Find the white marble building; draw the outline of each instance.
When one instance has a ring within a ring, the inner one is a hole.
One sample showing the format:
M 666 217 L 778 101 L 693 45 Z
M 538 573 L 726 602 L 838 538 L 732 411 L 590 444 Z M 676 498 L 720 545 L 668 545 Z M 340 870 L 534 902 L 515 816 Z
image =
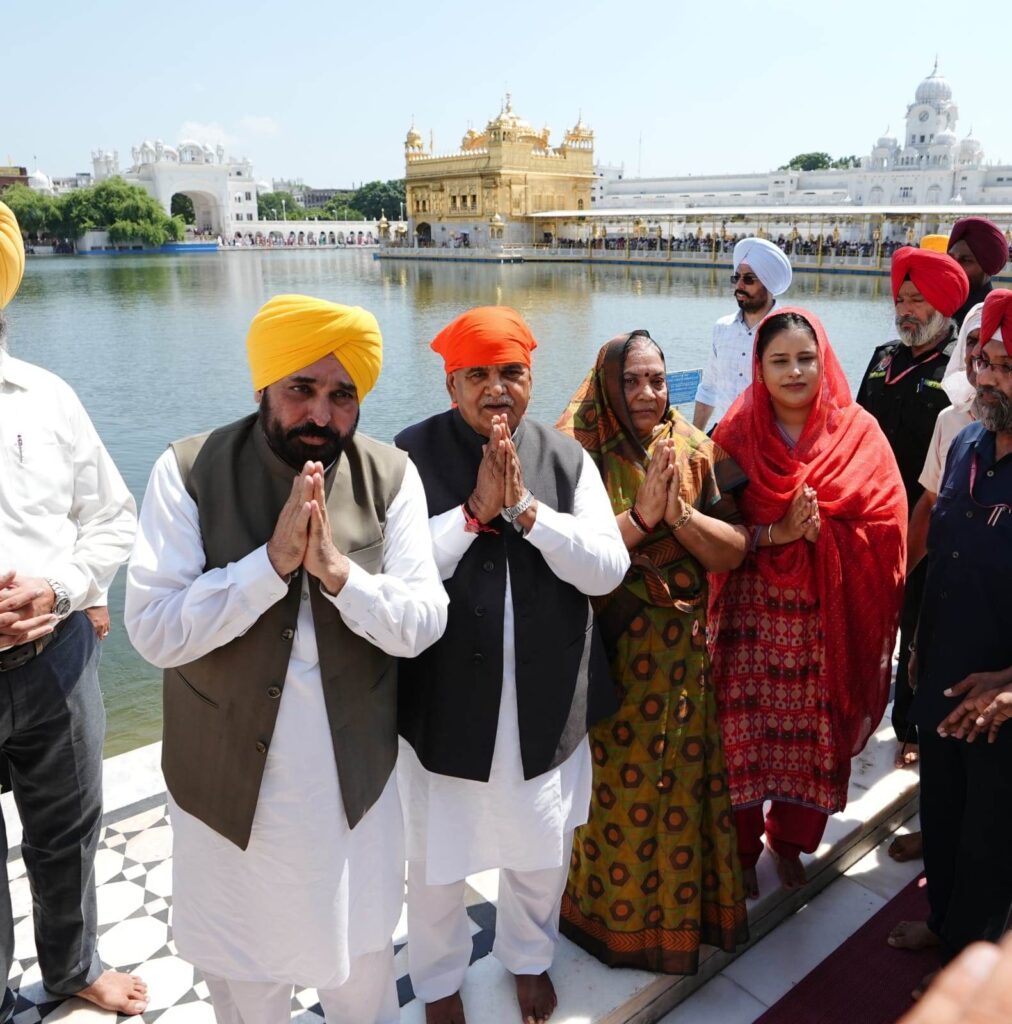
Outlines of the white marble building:
M 906 111 L 902 136 L 897 138 L 886 131 L 857 166 L 815 171 L 774 171 L 759 173 L 651 178 L 623 177 L 620 168 L 600 166 L 592 204 L 598 209 L 724 207 L 805 206 L 817 207 L 846 205 L 919 207 L 968 203 L 975 205 L 1012 204 L 1012 165 L 987 164 L 983 148 L 971 131 L 961 138 L 956 134 L 958 111 L 949 82 L 938 73 L 937 62 L 930 75 L 920 82 Z
M 215 149 L 193 140 L 184 140 L 176 146 L 165 145 L 161 140 L 143 142 L 131 150 L 132 164 L 126 171 L 120 171 L 117 151 L 110 153 L 100 149 L 92 153 L 93 175 L 95 183 L 118 175 L 129 183 L 141 186 L 154 196 L 168 213 L 174 194 L 185 194 L 193 203 L 196 220 L 194 227 L 198 231 L 229 238 L 249 230 L 249 225 L 257 222 L 257 187 L 250 162 L 245 159 L 226 158 L 224 148 L 219 144 Z

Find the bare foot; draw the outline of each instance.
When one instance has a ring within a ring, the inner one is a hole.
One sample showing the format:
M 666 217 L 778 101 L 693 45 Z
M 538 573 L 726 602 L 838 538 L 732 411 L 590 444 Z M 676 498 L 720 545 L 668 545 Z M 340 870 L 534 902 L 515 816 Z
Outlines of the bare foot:
M 784 857 L 779 854 L 769 844 L 768 849 L 775 862 L 778 876 L 783 888 L 790 891 L 803 887 L 807 882 L 807 875 L 799 857 Z
M 465 1024 L 464 1010 L 460 993 L 458 992 L 449 996 L 425 1005 L 426 1024 Z
M 742 867 L 742 878 L 746 899 L 754 900 L 759 897 L 759 889 L 757 877 L 757 872 L 755 867 L 746 868 Z
M 939 945 L 939 938 L 928 926 L 926 921 L 901 921 L 893 928 L 888 937 L 887 941 L 890 946 L 901 949 L 919 950 Z
M 911 992 L 911 996 L 914 1001 L 921 999 L 940 971 L 934 971 L 924 976 L 916 988 Z
M 916 764 L 919 760 L 919 750 L 917 742 L 897 742 L 894 764 L 896 768 L 907 768 Z
M 126 1015 L 134 1015 L 142 1013 L 148 1005 L 147 986 L 140 977 L 107 969 L 93 984 L 79 991 L 75 995 L 103 1009 L 110 1010 Z
M 897 862 L 905 862 L 923 858 L 923 845 L 920 831 L 896 837 L 888 848 L 888 855 Z
M 546 971 L 538 975 L 515 975 L 518 1002 L 524 1024 L 542 1024 L 549 1019 L 558 1004 L 554 987 Z

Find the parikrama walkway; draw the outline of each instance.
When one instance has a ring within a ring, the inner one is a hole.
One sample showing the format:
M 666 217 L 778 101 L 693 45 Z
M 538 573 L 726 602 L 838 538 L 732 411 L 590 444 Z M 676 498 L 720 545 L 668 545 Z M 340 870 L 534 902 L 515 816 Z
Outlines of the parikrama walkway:
M 760 859 L 761 898 L 750 906 L 751 943 L 734 956 L 707 949 L 698 976 L 677 978 L 621 969 L 611 970 L 563 938 L 552 973 L 560 1000 L 554 1024 L 642 1024 L 662 1020 L 674 1022 L 748 1024 L 800 980 L 919 872 L 921 864 L 896 865 L 884 855 L 883 841 L 916 813 L 916 772 L 893 769 L 893 731 L 884 723 L 853 765 L 848 808 L 832 818 L 817 854 L 805 859 L 811 882 L 804 891 L 788 895 L 778 888 L 770 858 Z M 176 956 L 171 930 L 171 834 L 160 767 L 160 744 L 153 744 L 105 761 L 105 825 L 97 858 L 99 949 L 107 965 L 142 973 L 150 988 L 151 1006 L 137 1021 L 165 1024 L 214 1024 L 207 989 L 198 972 Z M 15 1024 L 68 1021 L 74 1024 L 114 1024 L 115 1016 L 73 999 L 62 1003 L 43 990 L 34 949 L 30 891 L 20 850 L 21 828 L 11 793 L 0 797 L 10 849 L 8 864 L 15 923 L 15 958 L 10 981 L 20 988 Z M 514 988 L 504 969 L 491 956 L 498 874 L 491 870 L 470 879 L 469 908 L 474 945 L 472 965 L 462 992 L 470 1024 L 501 1024 L 518 1020 Z M 406 918 L 403 912 L 395 936 L 403 1024 L 423 1024 L 425 1010 L 414 998 L 407 973 Z M 304 1024 L 316 1024 L 322 1019 L 313 990 L 296 990 L 291 1018 Z

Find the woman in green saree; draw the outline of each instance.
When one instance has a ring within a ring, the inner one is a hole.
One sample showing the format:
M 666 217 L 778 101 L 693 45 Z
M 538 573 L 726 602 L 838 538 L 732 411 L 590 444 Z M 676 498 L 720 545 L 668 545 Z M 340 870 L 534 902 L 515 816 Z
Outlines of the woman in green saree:
M 563 933 L 607 964 L 678 974 L 695 972 L 702 942 L 730 951 L 747 937 L 747 920 L 706 643 L 707 571 L 726 572 L 742 563 L 750 537 L 738 521 L 733 492 L 747 481 L 733 461 L 668 405 L 663 354 L 646 331 L 635 331 L 608 342 L 556 426 L 582 443 L 601 473 L 633 563 L 621 587 L 595 604 L 622 703 L 619 712 L 590 731 L 595 780 L 590 819 L 576 834 L 560 923 Z

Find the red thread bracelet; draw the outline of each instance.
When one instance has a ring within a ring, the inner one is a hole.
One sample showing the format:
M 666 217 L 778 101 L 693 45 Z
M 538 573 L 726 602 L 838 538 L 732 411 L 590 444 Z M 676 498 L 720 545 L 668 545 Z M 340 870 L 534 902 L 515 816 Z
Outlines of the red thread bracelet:
M 460 505 L 465 519 L 465 531 L 469 533 L 482 533 L 499 534 L 498 530 L 490 526 L 483 524 L 473 513 L 467 501 Z

